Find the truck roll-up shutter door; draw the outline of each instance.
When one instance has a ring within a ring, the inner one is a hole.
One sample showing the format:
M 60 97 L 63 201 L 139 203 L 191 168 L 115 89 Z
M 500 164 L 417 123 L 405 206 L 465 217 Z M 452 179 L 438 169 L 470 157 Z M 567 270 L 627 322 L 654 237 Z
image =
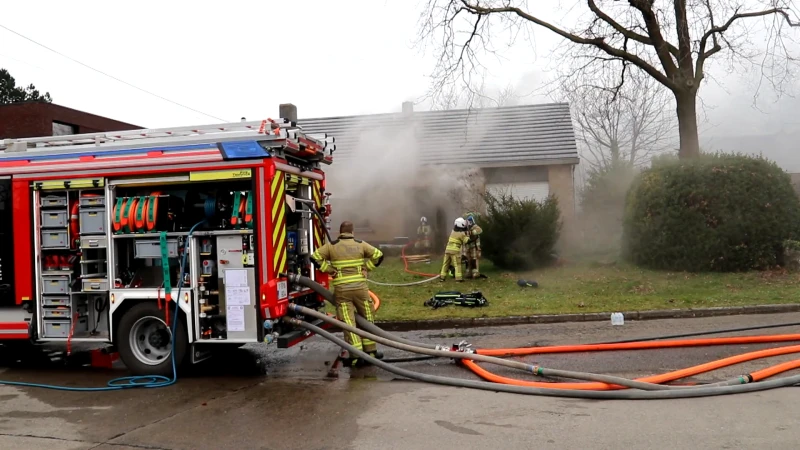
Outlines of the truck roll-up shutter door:
M 534 200 L 540 202 L 546 200 L 550 193 L 548 181 L 538 181 L 536 182 L 500 183 L 487 184 L 486 188 L 488 192 L 496 196 L 503 194 L 509 194 L 519 200 Z
M 59 190 L 77 188 L 77 189 L 96 188 L 104 187 L 104 178 L 83 178 L 81 179 L 58 180 L 34 181 L 32 184 L 34 190 Z

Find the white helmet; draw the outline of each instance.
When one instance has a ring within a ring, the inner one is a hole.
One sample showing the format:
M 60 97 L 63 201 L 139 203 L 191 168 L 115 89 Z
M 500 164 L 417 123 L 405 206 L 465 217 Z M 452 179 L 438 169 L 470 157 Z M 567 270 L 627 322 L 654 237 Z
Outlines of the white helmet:
M 456 219 L 454 223 L 455 227 L 461 228 L 465 228 L 467 225 L 467 223 L 465 219 L 461 217 L 460 217 Z
M 427 223 L 427 218 L 424 216 L 422 216 L 420 220 L 423 223 Z

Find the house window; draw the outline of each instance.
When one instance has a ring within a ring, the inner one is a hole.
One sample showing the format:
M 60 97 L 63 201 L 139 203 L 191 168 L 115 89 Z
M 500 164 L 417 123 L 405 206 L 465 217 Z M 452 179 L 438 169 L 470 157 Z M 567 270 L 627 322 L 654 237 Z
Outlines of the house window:
M 54 121 L 52 124 L 52 136 L 60 136 L 67 135 L 78 134 L 78 127 L 74 125 L 67 124 Z

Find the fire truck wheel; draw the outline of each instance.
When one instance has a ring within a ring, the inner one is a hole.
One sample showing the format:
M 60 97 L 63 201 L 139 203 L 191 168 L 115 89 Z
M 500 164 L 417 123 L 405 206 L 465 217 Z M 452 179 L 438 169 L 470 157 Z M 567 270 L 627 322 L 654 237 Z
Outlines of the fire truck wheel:
M 164 310 L 160 310 L 154 302 L 143 302 L 134 306 L 124 314 L 120 321 L 117 336 L 119 355 L 123 362 L 130 371 L 137 375 L 160 375 L 168 377 L 172 375 L 172 360 L 171 355 L 172 345 L 171 330 L 164 321 Z M 176 365 L 179 369 L 187 354 L 188 342 L 184 319 L 180 319 L 177 325 L 176 348 Z

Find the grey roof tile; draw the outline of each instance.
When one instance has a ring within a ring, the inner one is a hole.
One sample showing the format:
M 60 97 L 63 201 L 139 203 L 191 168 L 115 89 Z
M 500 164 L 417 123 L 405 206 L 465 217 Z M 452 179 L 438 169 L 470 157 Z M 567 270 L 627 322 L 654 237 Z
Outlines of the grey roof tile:
M 569 160 L 577 163 L 578 152 L 568 103 L 555 103 L 496 108 L 414 112 L 410 116 L 399 113 L 302 119 L 298 121 L 306 133 L 333 135 L 336 142 L 334 161 L 341 162 L 353 157 L 362 148 L 380 150 L 381 141 L 397 145 L 414 146 L 422 164 L 473 164 L 481 166 L 544 164 L 556 160 Z

